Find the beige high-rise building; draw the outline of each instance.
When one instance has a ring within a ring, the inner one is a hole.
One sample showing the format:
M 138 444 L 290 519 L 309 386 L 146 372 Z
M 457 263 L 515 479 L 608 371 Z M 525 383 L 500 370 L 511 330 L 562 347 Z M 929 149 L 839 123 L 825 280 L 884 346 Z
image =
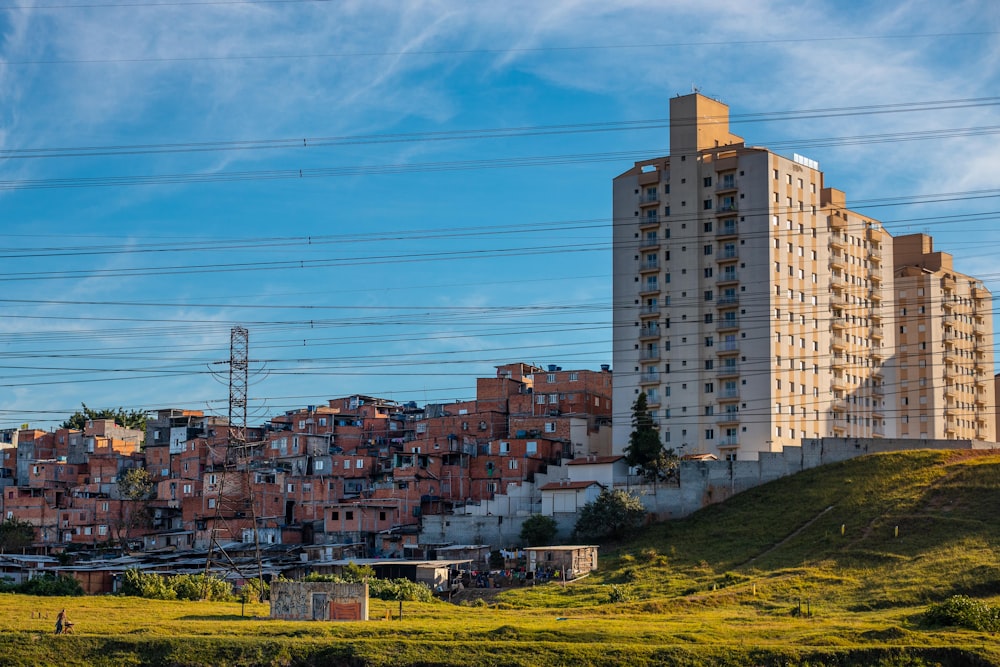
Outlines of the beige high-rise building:
M 973 439 L 996 441 L 996 418 L 992 341 L 992 298 L 979 279 L 954 271 L 952 255 L 934 251 L 932 237 L 922 234 L 913 234 L 894 238 L 895 289 L 895 320 L 897 328 L 898 416 L 900 437 L 943 439 Z
M 687 453 L 714 453 L 721 458 L 746 459 L 815 437 L 893 437 L 897 429 L 890 388 L 897 385 L 888 356 L 896 341 L 891 321 L 893 241 L 877 221 L 846 208 L 844 193 L 827 187 L 816 162 L 797 155 L 790 158 L 750 145 L 729 131 L 729 107 L 697 93 L 670 100 L 670 155 L 640 162 L 614 180 L 614 447 L 620 452 L 628 443 L 631 407 L 640 391 L 645 393 L 666 445 Z

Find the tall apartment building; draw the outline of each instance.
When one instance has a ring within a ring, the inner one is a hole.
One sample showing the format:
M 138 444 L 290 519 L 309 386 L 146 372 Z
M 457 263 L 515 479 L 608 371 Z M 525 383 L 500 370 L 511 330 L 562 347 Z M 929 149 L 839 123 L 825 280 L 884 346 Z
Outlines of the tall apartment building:
M 979 279 L 954 271 L 951 254 L 933 251 L 932 238 L 922 233 L 896 237 L 894 242 L 895 290 L 899 376 L 898 397 L 899 430 L 900 437 L 950 439 L 973 439 L 996 441 L 996 420 L 992 339 L 992 297 Z
M 729 131 L 728 106 L 697 93 L 670 100 L 670 155 L 638 162 L 614 181 L 614 443 L 619 452 L 628 442 L 630 409 L 640 391 L 644 392 L 667 445 L 686 453 L 710 453 L 729 459 L 754 459 L 760 451 L 777 451 L 804 438 L 895 436 L 895 424 L 888 409 L 885 387 L 895 385 L 885 353 L 894 347 L 894 330 L 884 324 L 893 291 L 892 240 L 877 221 L 847 209 L 843 192 L 825 186 L 823 173 L 815 162 L 797 155 L 791 159 L 751 145 Z

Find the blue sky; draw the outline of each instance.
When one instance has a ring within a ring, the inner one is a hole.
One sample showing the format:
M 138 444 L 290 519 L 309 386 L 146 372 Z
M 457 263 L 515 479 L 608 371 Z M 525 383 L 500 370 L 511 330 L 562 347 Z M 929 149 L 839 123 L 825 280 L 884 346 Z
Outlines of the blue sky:
M 338 396 L 361 392 L 421 403 L 473 398 L 476 379 L 508 360 L 593 369 L 611 361 L 611 179 L 641 157 L 668 152 L 666 119 L 669 97 L 698 89 L 731 105 L 735 132 L 753 143 L 817 159 L 829 185 L 847 191 L 849 205 L 887 196 L 941 195 L 940 202 L 864 208 L 895 233 L 929 231 L 962 271 L 981 275 L 996 292 L 1000 156 L 1000 7 L 992 0 L 957 2 L 590 2 L 505 2 L 0 0 L 0 292 L 0 426 L 54 426 L 80 406 L 143 409 L 178 406 L 225 414 L 229 329 L 237 323 L 250 329 L 251 420 Z M 800 120 L 741 115 L 870 107 L 870 113 L 822 112 Z M 897 133 L 893 141 L 845 142 L 842 138 Z M 916 141 L 913 133 L 933 131 L 950 135 Z

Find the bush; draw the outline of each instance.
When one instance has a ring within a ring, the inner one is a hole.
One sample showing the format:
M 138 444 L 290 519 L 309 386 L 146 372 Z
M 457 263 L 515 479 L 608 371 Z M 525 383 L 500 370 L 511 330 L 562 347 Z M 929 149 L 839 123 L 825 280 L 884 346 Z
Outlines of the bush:
M 223 579 L 210 575 L 199 574 L 195 575 L 178 575 L 167 577 L 152 573 L 147 573 L 135 568 L 126 570 L 124 574 L 121 595 L 166 600 L 178 599 L 191 600 L 232 600 L 232 586 Z
M 611 584 L 609 588 L 608 600 L 609 604 L 629 602 L 633 600 L 633 595 L 627 586 L 618 584 Z
M 526 519 L 523 523 L 520 532 L 520 537 L 524 546 L 547 546 L 553 543 L 558 531 L 558 526 L 555 520 L 551 517 L 539 514 L 534 514 Z
M 85 594 L 83 588 L 75 578 L 65 575 L 56 576 L 50 573 L 46 573 L 21 584 L 5 583 L 0 586 L 0 591 L 40 596 L 81 596 Z
M 369 596 L 383 600 L 398 601 L 410 601 L 429 602 L 435 600 L 430 588 L 424 584 L 411 581 L 403 578 L 390 580 L 371 577 L 364 580 L 369 586 Z M 309 574 L 301 580 L 306 581 L 326 581 L 334 583 L 360 583 L 339 575 Z
M 167 600 L 176 598 L 176 593 L 168 586 L 164 577 L 154 573 L 146 573 L 136 568 L 130 568 L 124 572 L 121 594 L 127 596 L 132 596 L 153 599 Z
M 924 615 L 924 621 L 928 624 L 934 626 L 955 626 L 979 631 L 994 632 L 1000 630 L 1000 608 L 993 607 L 981 601 L 973 599 L 963 595 L 955 595 L 943 602 L 931 606 Z

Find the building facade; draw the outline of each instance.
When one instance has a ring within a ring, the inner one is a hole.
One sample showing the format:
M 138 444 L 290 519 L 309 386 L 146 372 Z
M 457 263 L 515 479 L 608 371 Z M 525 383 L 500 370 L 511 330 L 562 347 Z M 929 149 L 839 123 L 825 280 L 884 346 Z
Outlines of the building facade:
M 728 106 L 695 93 L 670 100 L 670 156 L 641 161 L 614 180 L 614 362 L 615 448 L 619 452 L 629 441 L 631 405 L 642 391 L 667 445 L 684 454 L 710 453 L 728 459 L 755 459 L 760 451 L 778 451 L 807 437 L 894 437 L 896 425 L 885 388 L 895 383 L 888 357 L 894 346 L 894 330 L 885 326 L 887 303 L 893 294 L 892 239 L 877 221 L 847 209 L 843 192 L 827 187 L 816 162 L 797 155 L 790 159 L 751 145 L 729 131 Z
M 996 440 L 996 412 L 993 367 L 992 297 L 979 279 L 954 271 L 952 255 L 934 250 L 932 238 L 923 233 L 896 237 L 894 244 L 895 284 L 895 314 L 897 322 L 899 381 L 897 394 L 900 438 Z

